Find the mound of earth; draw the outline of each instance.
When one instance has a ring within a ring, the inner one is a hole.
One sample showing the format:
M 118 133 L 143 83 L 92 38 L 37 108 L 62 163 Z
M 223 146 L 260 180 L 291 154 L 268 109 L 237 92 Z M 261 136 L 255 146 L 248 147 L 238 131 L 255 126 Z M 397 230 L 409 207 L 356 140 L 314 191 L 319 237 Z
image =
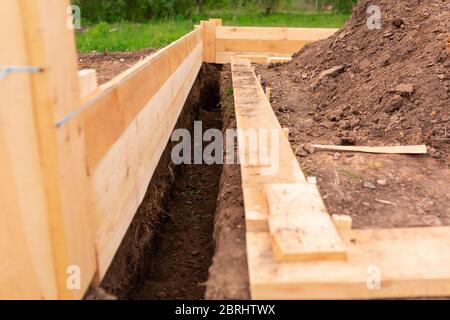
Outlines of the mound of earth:
M 308 45 L 295 55 L 290 63 L 255 67 L 262 78 L 262 84 L 271 87 L 271 104 L 282 126 L 290 128 L 290 141 L 305 174 L 317 178 L 319 188 L 329 213 L 352 215 L 354 228 L 390 228 L 450 225 L 450 198 L 448 192 L 450 185 L 450 2 L 437 0 L 412 0 L 406 1 L 384 0 L 362 0 L 355 6 L 352 16 L 343 28 L 330 38 Z M 356 153 L 335 153 L 314 150 L 310 143 L 376 146 L 426 144 L 429 151 L 427 155 L 380 155 Z M 367 13 L 370 4 L 379 6 L 381 13 L 381 28 L 372 30 L 366 23 L 371 14 Z
M 292 62 L 284 65 L 272 65 L 259 69 L 265 83 L 272 87 L 273 106 L 281 118 L 302 129 L 306 141 L 346 144 L 371 145 L 427 144 L 434 157 L 448 160 L 450 129 L 450 7 L 449 1 L 423 0 L 396 1 L 392 0 L 362 0 L 354 9 L 352 16 L 343 28 L 330 38 L 307 46 L 295 55 Z M 370 5 L 378 5 L 381 10 L 381 29 L 370 30 L 367 25 L 368 16 L 367 10 Z

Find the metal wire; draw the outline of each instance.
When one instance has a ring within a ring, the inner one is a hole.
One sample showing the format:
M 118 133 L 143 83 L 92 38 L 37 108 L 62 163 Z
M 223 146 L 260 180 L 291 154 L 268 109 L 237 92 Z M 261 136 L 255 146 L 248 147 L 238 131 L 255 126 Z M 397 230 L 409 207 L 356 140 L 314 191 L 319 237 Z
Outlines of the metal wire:
M 36 67 L 22 66 L 10 66 L 6 67 L 0 68 L 0 80 L 2 80 L 12 73 L 36 73 L 43 72 L 43 68 Z

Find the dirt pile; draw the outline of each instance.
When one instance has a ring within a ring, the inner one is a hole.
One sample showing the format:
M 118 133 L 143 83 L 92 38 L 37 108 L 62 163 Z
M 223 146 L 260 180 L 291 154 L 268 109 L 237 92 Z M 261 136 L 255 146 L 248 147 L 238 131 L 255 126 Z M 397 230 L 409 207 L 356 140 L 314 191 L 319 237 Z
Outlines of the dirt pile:
M 272 103 L 282 123 L 300 128 L 302 134 L 297 135 L 298 142 L 313 142 L 366 145 L 426 144 L 430 147 L 430 155 L 448 162 L 450 130 L 450 2 L 438 0 L 429 1 L 423 0 L 396 1 L 392 0 L 362 0 L 354 9 L 352 16 L 343 28 L 330 38 L 307 46 L 294 56 L 291 63 L 258 68 L 258 72 L 262 74 L 263 83 L 272 87 Z M 366 22 L 371 15 L 366 12 L 370 5 L 378 5 L 381 11 L 381 28 L 370 30 Z
M 291 63 L 257 67 L 257 73 L 261 74 L 264 85 L 271 87 L 272 105 L 281 125 L 290 128 L 290 141 L 305 174 L 317 178 L 319 189 L 330 214 L 344 214 L 352 216 L 354 228 L 388 228 L 450 225 L 449 189 L 450 179 L 450 1 L 427 1 L 361 0 L 355 8 L 352 16 L 343 28 L 330 38 L 308 45 L 295 55 Z M 371 145 L 375 146 L 388 145 L 425 144 L 429 146 L 429 155 L 419 156 L 320 152 L 311 147 L 308 143 Z M 366 12 L 370 5 L 378 5 L 381 15 L 381 28 L 372 30 L 366 25 L 370 15 Z

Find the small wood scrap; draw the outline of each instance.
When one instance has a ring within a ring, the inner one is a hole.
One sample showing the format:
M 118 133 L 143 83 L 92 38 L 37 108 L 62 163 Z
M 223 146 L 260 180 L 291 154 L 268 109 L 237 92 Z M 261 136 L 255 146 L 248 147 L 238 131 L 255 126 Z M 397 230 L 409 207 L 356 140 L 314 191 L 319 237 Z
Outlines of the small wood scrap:
M 288 128 L 282 128 L 283 133 L 286 137 L 289 141 L 289 139 L 290 129 Z
M 389 205 L 396 206 L 396 204 L 390 201 L 378 199 L 375 199 L 374 201 L 379 203 Z
M 285 262 L 294 261 L 329 260 L 345 260 L 347 256 L 345 247 L 326 209 L 316 185 L 305 183 L 297 184 L 273 184 L 265 186 L 266 197 L 269 209 L 269 229 L 271 234 L 273 250 L 276 260 Z
M 284 63 L 292 61 L 292 57 L 288 56 L 272 56 L 264 54 L 237 54 L 236 57 L 238 59 L 248 59 L 252 62 L 250 63 L 263 64 L 280 63 Z
M 268 101 L 270 102 L 271 98 L 271 87 L 267 86 L 266 85 L 265 93 Z
M 332 220 L 334 223 L 336 227 L 339 232 L 351 230 L 352 228 L 352 220 L 351 216 L 347 215 L 341 215 L 333 214 L 332 216 Z
M 425 145 L 398 146 L 385 146 L 379 147 L 357 146 L 345 146 L 329 145 L 325 145 L 313 144 L 312 146 L 316 149 L 324 150 L 339 151 L 371 153 L 384 154 L 427 154 L 427 149 Z
M 268 57 L 267 59 L 267 63 L 286 63 L 292 61 L 292 57 Z
M 262 64 L 267 64 L 268 58 L 268 56 L 267 55 L 257 54 L 251 55 L 243 54 L 239 54 L 235 56 L 238 59 L 246 59 L 250 60 L 251 63 Z
M 95 69 L 83 69 L 78 72 L 79 85 L 80 89 L 80 95 L 81 99 L 87 98 L 89 96 L 98 88 L 97 76 L 96 71 Z

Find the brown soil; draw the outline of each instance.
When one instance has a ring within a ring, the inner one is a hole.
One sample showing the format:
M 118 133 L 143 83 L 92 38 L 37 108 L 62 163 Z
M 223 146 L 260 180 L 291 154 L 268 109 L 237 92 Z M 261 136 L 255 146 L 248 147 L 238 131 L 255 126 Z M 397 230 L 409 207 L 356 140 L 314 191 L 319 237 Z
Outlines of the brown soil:
M 447 1 L 425 1 L 361 0 L 354 10 L 353 15 L 344 28 L 328 39 L 307 46 L 294 56 L 291 63 L 257 68 L 265 84 L 272 88 L 272 105 L 282 125 L 290 128 L 290 140 L 305 173 L 317 177 L 320 190 L 330 213 L 351 215 L 357 228 L 384 227 L 433 226 L 450 224 L 450 201 L 448 193 L 450 189 L 450 110 L 450 9 Z M 428 144 L 429 156 L 378 155 L 313 151 L 308 143 L 374 145 Z M 381 30 L 369 30 L 366 25 L 366 9 L 370 3 L 381 7 L 382 21 Z
M 134 52 L 123 52 L 99 53 L 79 54 L 79 69 L 96 69 L 99 84 L 102 84 L 110 80 L 117 75 L 118 75 L 149 55 L 157 51 L 159 49 L 144 49 Z
M 209 166 L 176 166 L 171 162 L 170 155 L 175 142 L 169 142 L 162 156 L 149 186 L 146 196 L 128 230 L 109 270 L 100 287 L 91 289 L 87 296 L 88 299 L 108 299 L 116 297 L 121 299 L 204 299 L 208 272 L 214 251 L 213 240 L 213 228 L 221 169 L 221 165 Z M 218 73 L 215 67 L 204 65 L 186 101 L 176 127 L 192 130 L 194 120 L 203 120 L 204 131 L 210 127 L 222 128 L 220 112 L 217 108 L 219 93 Z M 108 81 L 125 70 L 154 50 L 144 50 L 136 53 L 92 54 L 80 56 L 80 68 L 96 68 L 101 83 Z M 202 109 L 216 109 L 208 112 Z
M 245 215 L 243 201 L 240 166 L 236 164 L 224 164 L 220 184 L 220 191 L 217 206 L 214 233 L 215 252 L 213 262 L 209 272 L 209 279 L 207 283 L 206 299 L 219 300 L 233 300 L 250 299 L 248 271 L 246 251 L 245 224 Z M 232 91 L 231 74 L 231 70 L 229 65 L 225 65 L 221 71 L 220 82 L 220 96 L 223 124 L 223 131 L 236 128 L 236 120 L 234 114 L 234 100 Z M 235 154 L 237 154 L 236 145 L 235 146 Z
M 188 172 L 190 179 L 192 173 L 181 166 L 174 166 L 171 160 L 171 151 L 176 142 L 169 141 L 149 185 L 147 193 L 132 222 L 112 263 L 110 268 L 101 285 L 107 292 L 115 295 L 120 299 L 140 298 L 136 294 L 147 280 L 154 276 L 153 269 L 163 265 L 168 268 L 167 262 L 159 248 L 164 245 L 171 236 L 170 232 L 181 232 L 173 228 L 181 227 L 184 231 L 189 231 L 187 227 L 192 211 L 177 212 L 179 199 L 174 198 L 179 190 L 177 181 L 184 181 Z M 198 119 L 201 109 L 205 105 L 203 96 L 211 96 L 211 77 L 212 71 L 205 65 L 198 76 L 186 101 L 175 128 L 181 128 L 192 130 L 194 120 Z M 182 261 L 172 258 L 177 255 L 184 257 L 183 247 L 171 248 L 180 252 L 167 251 L 165 255 L 180 265 L 171 267 L 171 271 L 178 270 L 174 275 L 181 278 L 181 272 L 185 272 L 186 262 L 194 259 L 206 274 L 209 266 L 207 252 L 211 251 L 212 228 L 210 229 L 209 243 L 197 257 L 191 256 L 191 260 Z M 208 232 L 208 219 L 204 218 L 198 226 L 203 228 L 202 232 Z M 177 298 L 179 293 L 174 290 L 167 290 L 167 298 Z M 188 287 L 192 292 L 186 291 L 186 294 L 198 295 L 198 287 Z M 207 199 L 198 199 L 197 206 L 202 206 L 207 203 Z M 192 275 L 184 280 L 194 283 L 197 275 Z M 220 177 L 220 172 L 215 176 L 211 176 L 211 184 Z M 192 228 L 190 236 L 194 237 L 199 231 Z M 176 217 L 177 225 L 173 225 L 171 219 Z M 200 245 L 199 241 L 194 245 Z M 155 295 L 161 291 L 155 291 Z M 206 239 L 206 235 L 201 236 Z M 190 252 L 194 252 L 194 248 Z

